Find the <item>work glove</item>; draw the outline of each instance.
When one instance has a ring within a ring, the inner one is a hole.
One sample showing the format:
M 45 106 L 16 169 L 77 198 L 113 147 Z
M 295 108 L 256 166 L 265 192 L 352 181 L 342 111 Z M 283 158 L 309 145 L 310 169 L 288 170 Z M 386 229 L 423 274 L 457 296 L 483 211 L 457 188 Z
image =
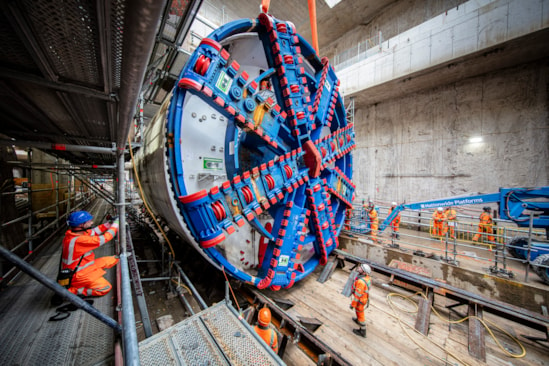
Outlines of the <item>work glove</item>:
M 113 216 L 109 215 L 106 216 L 108 217 L 106 217 L 109 222 L 119 221 L 119 216 L 117 215 Z
M 349 309 L 354 310 L 354 308 L 352 304 L 350 304 Z

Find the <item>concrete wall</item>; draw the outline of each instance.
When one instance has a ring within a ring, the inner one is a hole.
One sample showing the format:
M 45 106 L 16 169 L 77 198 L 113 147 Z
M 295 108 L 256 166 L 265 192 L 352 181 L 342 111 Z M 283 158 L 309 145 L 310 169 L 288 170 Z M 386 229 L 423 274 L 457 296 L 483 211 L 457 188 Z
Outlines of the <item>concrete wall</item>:
M 528 34 L 549 27 L 549 0 L 471 0 L 384 41 L 379 52 L 338 71 L 338 76 L 341 81 L 341 89 L 346 96 L 360 91 L 404 76 L 412 73 L 431 68 L 457 58 L 464 57 Z M 393 22 L 398 23 L 398 17 Z
M 329 45 L 321 45 L 321 55 L 328 57 L 333 63 L 334 55 L 335 55 L 355 46 L 359 43 L 375 37 L 381 32 L 382 39 L 389 39 L 398 35 L 434 17 L 445 13 L 450 10 L 458 9 L 466 0 L 408 0 L 406 1 L 396 1 L 389 5 L 381 12 L 375 15 L 374 19 L 364 19 L 364 24 L 356 27 L 339 40 Z
M 422 275 L 434 280 L 443 282 L 447 284 L 493 300 L 501 301 L 538 313 L 543 306 L 547 307 L 549 303 L 549 291 L 546 287 L 540 288 L 538 284 L 521 283 L 514 280 L 499 277 L 475 270 L 466 265 L 462 267 L 448 264 L 444 262 L 418 256 L 395 249 L 388 248 L 377 244 L 372 244 L 360 238 L 348 237 L 342 234 L 339 239 L 341 249 L 351 254 L 385 266 L 390 266 L 393 261 L 410 264 L 422 270 Z
M 442 87 L 391 100 L 357 110 L 355 116 L 355 126 L 357 146 L 354 152 L 354 170 L 353 181 L 357 185 L 357 199 L 370 197 L 378 200 L 408 202 L 447 197 L 453 195 L 496 192 L 499 187 L 515 187 L 549 185 L 549 63 L 543 61 L 464 80 Z M 482 136 L 483 143 L 469 143 L 469 137 Z

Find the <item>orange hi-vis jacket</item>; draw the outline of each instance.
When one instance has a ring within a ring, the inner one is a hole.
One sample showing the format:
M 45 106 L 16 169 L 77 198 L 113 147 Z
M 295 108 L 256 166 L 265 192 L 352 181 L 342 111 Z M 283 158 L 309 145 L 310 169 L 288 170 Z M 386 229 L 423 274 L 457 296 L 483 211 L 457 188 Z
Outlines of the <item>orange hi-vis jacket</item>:
M 369 300 L 369 291 L 371 284 L 371 277 L 368 275 L 359 275 L 355 280 L 353 284 L 352 291 L 352 301 L 351 305 L 355 310 L 357 317 L 357 322 L 362 326 L 366 326 L 365 311 L 365 307 L 367 307 Z
M 444 213 L 446 216 L 447 220 L 452 221 L 456 220 L 457 215 L 455 210 L 453 209 L 446 209 L 444 212 Z
M 351 229 L 351 224 L 352 210 L 348 208 L 348 209 L 345 210 L 345 214 L 344 229 L 349 230 Z
M 446 227 L 445 229 L 446 216 L 443 212 L 439 212 L 438 210 L 433 213 L 434 230 L 433 234 L 436 235 L 441 236 L 445 235 Z
M 367 305 L 369 298 L 369 291 L 371 284 L 371 279 L 369 275 L 364 275 L 357 277 L 353 284 L 352 291 L 352 306 L 356 308 L 357 306 L 362 305 Z
M 368 216 L 369 220 L 372 225 L 376 225 L 376 229 L 377 228 L 378 220 L 378 214 L 376 210 L 374 209 L 372 209 L 372 210 L 368 212 Z
M 278 338 L 276 333 L 273 329 L 268 326 L 263 326 L 259 324 L 258 324 L 254 326 L 254 328 L 255 332 L 268 344 L 275 353 L 278 353 L 278 342 L 277 338 Z
M 481 226 L 482 225 L 484 225 L 491 228 L 491 225 L 494 223 L 490 214 L 486 212 L 482 212 L 484 213 L 481 213 L 479 218 Z
M 118 229 L 118 223 L 111 224 L 107 223 L 85 230 L 79 232 L 67 231 L 63 240 L 62 265 L 62 269 L 69 269 L 74 270 L 80 261 L 78 269 L 75 275 L 76 278 L 85 278 L 90 281 L 103 276 L 106 272 L 101 267 L 95 266 L 95 255 L 93 250 L 110 241 L 116 236 Z
M 446 220 L 446 216 L 443 212 L 435 211 L 433 214 L 433 220 L 435 223 L 436 224 L 441 224 Z
M 493 222 L 492 218 L 490 214 L 486 212 L 482 212 L 479 217 L 478 232 L 474 235 L 473 240 L 474 241 L 478 241 L 483 233 L 492 234 L 493 232 Z M 490 235 L 489 234 L 487 240 L 492 241 L 494 241 L 494 236 Z
M 398 231 L 400 222 L 401 220 L 401 215 L 399 212 L 395 217 L 390 224 L 390 226 L 394 229 L 392 230 Z M 392 214 L 393 208 L 391 207 L 388 212 L 388 216 Z

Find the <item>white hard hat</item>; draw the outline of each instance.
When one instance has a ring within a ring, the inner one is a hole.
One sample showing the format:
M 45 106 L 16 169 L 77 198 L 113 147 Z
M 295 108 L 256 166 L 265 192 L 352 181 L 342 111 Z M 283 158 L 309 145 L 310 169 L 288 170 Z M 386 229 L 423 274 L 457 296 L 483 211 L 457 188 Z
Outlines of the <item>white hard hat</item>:
M 392 202 L 392 206 L 396 206 L 398 204 L 396 202 Z
M 368 274 L 372 273 L 371 272 L 371 267 L 367 264 L 364 263 L 360 265 L 361 270 L 365 273 Z
M 443 210 L 442 206 L 441 208 L 440 206 L 437 210 L 440 212 L 444 211 Z

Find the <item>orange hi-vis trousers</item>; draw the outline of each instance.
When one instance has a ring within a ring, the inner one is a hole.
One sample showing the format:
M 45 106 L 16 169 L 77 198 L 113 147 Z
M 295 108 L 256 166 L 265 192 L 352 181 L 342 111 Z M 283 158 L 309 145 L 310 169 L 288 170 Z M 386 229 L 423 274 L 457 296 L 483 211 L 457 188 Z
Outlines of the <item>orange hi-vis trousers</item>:
M 76 295 L 91 296 L 102 296 L 107 294 L 112 288 L 110 282 L 103 277 L 106 272 L 103 270 L 115 266 L 120 260 L 114 256 L 107 256 L 105 257 L 96 258 L 92 266 L 87 267 L 83 273 L 79 272 L 76 273 L 71 283 L 71 287 L 67 290 Z
M 493 227 L 492 229 L 493 222 L 492 218 L 489 213 L 484 212 L 480 215 L 479 219 L 480 221 L 478 227 L 478 231 L 473 238 L 473 241 L 477 241 L 479 240 L 481 235 L 485 233 L 488 234 L 487 240 L 493 242 L 494 240 L 494 236 L 490 234 L 493 234 Z

